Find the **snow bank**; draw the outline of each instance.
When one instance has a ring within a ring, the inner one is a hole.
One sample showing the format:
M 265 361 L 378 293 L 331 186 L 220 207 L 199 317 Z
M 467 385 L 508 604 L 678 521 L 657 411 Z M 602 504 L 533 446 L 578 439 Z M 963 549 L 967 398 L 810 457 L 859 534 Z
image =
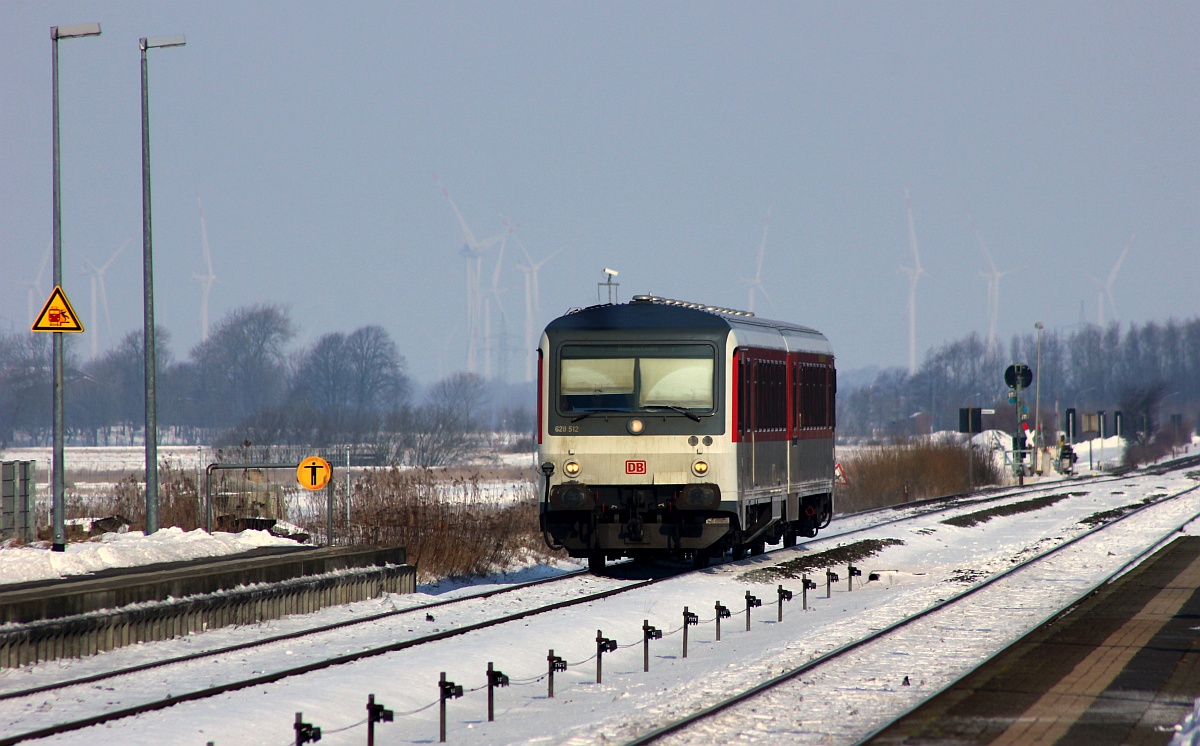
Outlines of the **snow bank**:
M 1171 740 L 1169 746 L 1200 746 L 1200 698 L 1194 702 L 1193 710 L 1183 720 L 1181 724 L 1176 726 L 1176 733 Z
M 147 536 L 142 532 L 108 533 L 93 541 L 67 544 L 65 552 L 52 552 L 48 547 L 28 546 L 11 546 L 0 549 L 0 585 L 27 582 L 89 573 L 106 569 L 229 555 L 245 552 L 261 546 L 294 545 L 294 541 L 272 535 L 265 531 L 247 530 L 237 534 L 221 533 L 210 535 L 201 529 L 186 532 L 174 526 Z

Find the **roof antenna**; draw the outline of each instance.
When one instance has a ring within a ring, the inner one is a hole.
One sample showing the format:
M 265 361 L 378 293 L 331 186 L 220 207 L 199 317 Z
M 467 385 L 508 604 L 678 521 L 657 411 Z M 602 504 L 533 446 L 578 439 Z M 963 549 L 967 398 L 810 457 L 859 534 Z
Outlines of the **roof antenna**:
M 619 298 L 617 294 L 617 289 L 620 284 L 613 281 L 619 272 L 609 268 L 604 268 L 603 273 L 605 281 L 597 284 L 597 302 L 601 303 L 601 288 L 607 288 L 608 305 L 614 304 L 614 297 L 617 297 L 617 302 L 619 302 Z

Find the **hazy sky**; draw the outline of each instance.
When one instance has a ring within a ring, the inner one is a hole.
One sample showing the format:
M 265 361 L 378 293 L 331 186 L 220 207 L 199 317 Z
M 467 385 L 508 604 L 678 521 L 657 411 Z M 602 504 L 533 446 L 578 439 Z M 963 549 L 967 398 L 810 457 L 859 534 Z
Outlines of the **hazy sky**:
M 465 264 L 458 222 L 434 179 L 440 176 L 478 237 L 494 235 L 508 218 L 535 259 L 564 250 L 541 270 L 541 326 L 567 309 L 594 303 L 603 267 L 619 269 L 621 300 L 642 292 L 744 308 L 768 209 L 771 215 L 758 313 L 813 326 L 829 335 L 842 368 L 908 364 L 907 278 L 899 269 L 912 264 L 903 191 L 909 187 L 923 267 L 916 295 L 917 350 L 988 328 L 986 266 L 967 215 L 974 219 L 1002 271 L 1000 335 L 1032 331 L 1037 320 L 1054 330 L 1097 318 L 1097 290 L 1088 273 L 1104 279 L 1133 236 L 1112 293 L 1121 322 L 1200 314 L 1200 5 L 1193 2 L 918 3 L 492 2 L 488 3 L 0 2 L 0 329 L 28 329 L 28 295 L 51 238 L 51 26 L 100 21 L 103 36 L 60 41 L 64 287 L 100 347 L 141 326 L 141 183 L 138 37 L 184 33 L 187 47 L 149 51 L 157 317 L 180 358 L 199 340 L 201 241 L 197 196 L 204 202 L 215 273 L 210 317 L 256 301 L 289 305 L 303 344 L 327 332 L 380 323 L 394 336 L 415 377 L 425 382 L 466 366 Z M 509 378 L 523 377 L 524 293 L 517 246 L 509 241 L 500 280 L 511 340 Z M 113 330 L 90 315 L 90 290 L 80 255 L 100 265 L 132 237 L 106 274 Z M 48 266 L 37 295 L 39 308 L 51 289 Z M 495 249 L 484 258 L 485 285 L 490 282 Z

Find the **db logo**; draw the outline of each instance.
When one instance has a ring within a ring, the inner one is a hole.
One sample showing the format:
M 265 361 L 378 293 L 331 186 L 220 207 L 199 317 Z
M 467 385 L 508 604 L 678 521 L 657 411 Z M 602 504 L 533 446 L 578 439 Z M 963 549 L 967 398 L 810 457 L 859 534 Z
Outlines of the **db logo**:
M 627 460 L 625 463 L 626 474 L 637 475 L 643 475 L 647 473 L 647 462 L 644 460 Z

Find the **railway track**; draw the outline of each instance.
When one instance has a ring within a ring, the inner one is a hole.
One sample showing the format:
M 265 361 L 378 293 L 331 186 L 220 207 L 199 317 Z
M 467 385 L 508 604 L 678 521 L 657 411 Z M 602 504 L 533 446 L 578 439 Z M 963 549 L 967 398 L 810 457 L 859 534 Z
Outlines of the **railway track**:
M 791 668 L 762 682 L 626 741 L 626 745 L 757 742 L 755 736 L 766 737 L 766 733 L 753 734 L 754 722 L 772 718 L 771 712 L 803 711 L 803 725 L 794 723 L 787 732 L 792 743 L 864 743 L 929 696 L 908 695 L 911 705 L 866 728 L 846 721 L 845 714 L 859 715 L 852 702 L 856 674 L 848 669 L 886 672 L 895 665 L 875 662 L 893 660 L 931 638 L 949 639 L 948 631 L 957 628 L 967 636 L 986 630 L 998 610 L 1014 611 L 1022 586 L 1035 573 L 1052 573 L 1052 563 L 1088 543 L 1096 545 L 1109 540 L 1114 530 L 1123 529 L 1135 534 L 1139 529 L 1130 528 L 1137 519 L 1200 491 L 1198 484 L 1148 503 L 1039 553 L 952 596 Z M 1153 541 L 1098 580 L 1076 588 L 1068 607 L 1118 576 L 1160 548 L 1187 524 L 1200 518 L 1200 512 L 1188 512 L 1185 517 L 1159 527 Z M 1038 624 L 1063 612 L 1062 604 L 1032 606 Z M 1175 462 L 1171 471 L 1200 465 L 1199 457 Z M 963 660 L 961 676 L 983 661 Z M 813 683 L 818 681 L 841 682 L 822 689 Z M 811 723 L 811 738 L 796 737 Z M 898 691 L 909 684 L 907 676 L 903 683 L 887 685 Z M 977 628 L 972 628 L 970 616 L 978 617 Z M 805 707 L 796 706 L 803 699 Z
M 11 691 L 0 690 L 0 702 L 73 686 L 97 682 L 121 676 L 173 665 L 210 658 L 332 631 L 351 628 L 397 617 L 427 613 L 448 606 L 520 592 L 546 584 L 587 576 L 588 571 L 580 570 L 562 575 L 504 587 L 453 599 L 414 605 L 337 622 L 309 627 L 240 643 L 222 646 L 134 665 L 130 665 Z M 1007 500 L 1013 500 L 1048 489 L 1044 487 L 1018 490 L 1004 490 L 1002 494 L 974 498 L 970 495 L 948 495 L 916 501 L 903 506 L 879 508 L 853 514 L 845 517 L 860 521 L 871 516 L 887 516 L 902 508 L 910 511 L 903 515 L 823 536 L 822 540 L 845 536 L 964 506 L 972 507 Z M 630 563 L 609 566 L 609 576 L 633 580 L 638 571 L 645 573 L 647 568 Z
M 423 604 L 200 652 L 41 685 L 0 694 L 0 703 L 23 704 L 27 709 L 38 706 L 37 696 L 52 693 L 61 696 L 85 686 L 90 690 L 104 690 L 99 684 L 158 669 L 169 678 L 170 668 L 208 659 L 214 660 L 251 650 L 266 650 L 283 643 L 319 638 L 327 633 L 404 619 L 419 619 L 435 610 L 521 592 L 540 585 L 586 579 L 590 582 L 603 582 L 611 587 L 548 604 L 534 605 L 503 615 L 478 618 L 448 629 L 442 629 L 380 644 L 364 644 L 361 648 L 334 655 L 323 654 L 309 661 L 268 671 L 255 669 L 248 675 L 234 675 L 228 680 L 180 694 L 173 694 L 128 706 L 115 708 L 12 735 L 0 735 L 0 746 L 70 731 L 221 694 L 421 645 L 634 590 L 674 577 L 677 573 L 641 580 L 614 578 L 592 578 L 584 571 L 452 600 Z M 1060 484 L 1012 491 L 977 499 L 954 496 L 909 504 L 906 514 L 872 522 L 867 514 L 856 514 L 859 520 L 867 517 L 869 524 L 827 537 L 835 539 L 926 516 L 1008 500 L 1019 500 L 1032 493 L 1061 488 Z M 889 508 L 873 512 L 883 518 L 896 511 Z M 621 566 L 612 566 L 613 574 L 621 574 Z M 1076 480 L 1071 484 L 1082 484 L 1095 480 Z M 347 643 L 338 639 L 338 646 L 346 647 Z
M 613 581 L 612 587 L 547 604 L 535 605 L 506 614 L 414 636 L 403 640 L 368 646 L 362 649 L 333 656 L 323 655 L 306 663 L 282 667 L 183 693 L 111 710 L 14 735 L 0 735 L 0 746 L 41 738 L 173 706 L 180 703 L 214 696 L 437 641 L 572 606 L 587 603 L 661 582 L 669 575 L 645 580 Z M 51 692 L 58 693 L 89 686 L 94 690 L 99 682 L 113 682 L 118 679 L 158 669 L 184 665 L 254 649 L 262 651 L 270 646 L 307 639 L 368 624 L 408 618 L 436 623 L 431 611 L 481 602 L 504 595 L 519 593 L 543 585 L 591 578 L 585 570 L 564 575 L 533 581 L 456 599 L 417 605 L 365 617 L 292 632 L 243 643 L 8 692 L 0 694 L 0 702 L 20 703 Z

